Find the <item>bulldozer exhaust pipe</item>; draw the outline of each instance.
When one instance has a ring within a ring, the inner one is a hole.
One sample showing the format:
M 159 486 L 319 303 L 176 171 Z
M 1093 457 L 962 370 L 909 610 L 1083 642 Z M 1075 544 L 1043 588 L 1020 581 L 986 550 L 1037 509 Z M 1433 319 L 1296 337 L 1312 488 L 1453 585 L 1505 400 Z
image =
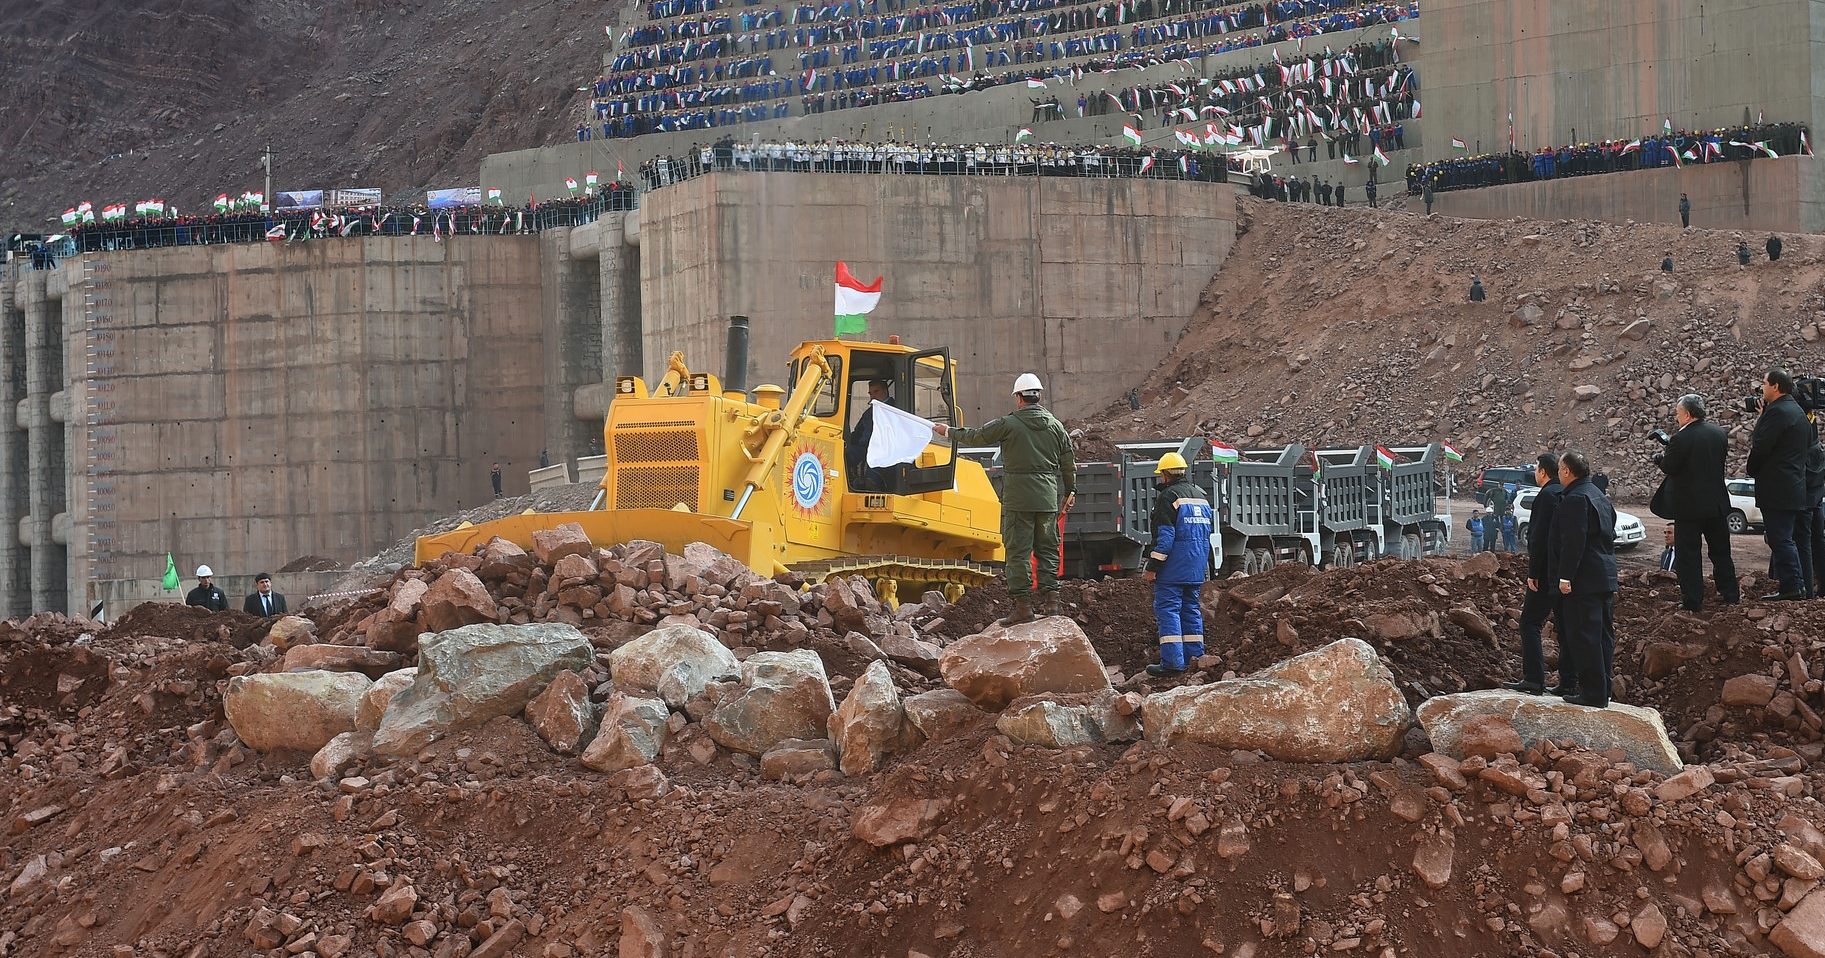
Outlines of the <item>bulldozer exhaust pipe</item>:
M 722 382 L 725 393 L 741 393 L 745 398 L 748 388 L 746 379 L 749 349 L 749 318 L 744 315 L 731 315 L 729 323 L 725 371 Z

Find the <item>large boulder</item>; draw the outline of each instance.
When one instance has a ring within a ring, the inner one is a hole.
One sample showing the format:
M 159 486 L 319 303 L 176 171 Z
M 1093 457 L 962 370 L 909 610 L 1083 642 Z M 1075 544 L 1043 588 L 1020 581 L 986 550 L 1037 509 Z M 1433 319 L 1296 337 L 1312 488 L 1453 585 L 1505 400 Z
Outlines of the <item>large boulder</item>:
M 824 736 L 835 705 L 819 655 L 806 649 L 789 652 L 759 652 L 742 661 L 740 685 L 710 689 L 717 705 L 703 723 L 705 730 L 720 746 L 759 757 L 784 739 L 814 739 Z
M 560 754 L 575 754 L 595 730 L 595 714 L 587 685 L 577 673 L 568 669 L 559 673 L 547 687 L 527 704 L 525 711 L 527 720 L 552 749 Z
M 398 693 L 411 686 L 415 679 L 418 671 L 416 667 L 408 667 L 387 673 L 375 680 L 372 686 L 363 697 L 357 717 L 358 730 L 372 731 L 377 729 L 392 698 Z
M 1065 748 L 1079 745 L 1127 742 L 1141 738 L 1139 716 L 1131 703 L 1124 703 L 1124 696 L 1111 689 L 1100 692 L 1028 697 L 1012 702 L 997 719 L 996 728 L 1015 742 L 1051 748 Z
M 426 637 L 420 643 L 418 672 L 411 686 L 394 695 L 375 734 L 375 752 L 389 756 L 407 756 L 449 732 L 477 726 L 495 717 L 517 714 L 563 670 L 581 671 L 593 663 L 593 650 L 586 636 L 572 626 L 553 622 L 521 625 L 476 624 Z
M 1416 715 L 1436 751 L 1460 759 L 1466 756 L 1466 728 L 1470 730 L 1469 742 L 1475 743 L 1482 724 L 1475 721 L 1484 716 L 1500 716 L 1512 726 L 1524 750 L 1542 741 L 1569 739 L 1596 752 L 1619 748 L 1636 767 L 1673 775 L 1684 767 L 1657 710 L 1614 703 L 1604 710 L 1569 704 L 1554 696 L 1537 696 L 1503 690 L 1483 690 L 1434 697 L 1420 704 Z
M 944 649 L 939 665 L 943 680 L 984 710 L 998 711 L 1018 697 L 1049 692 L 1093 692 L 1112 687 L 1102 661 L 1075 621 L 1062 616 L 1052 616 L 1012 627 L 991 626 L 990 630 L 964 638 Z
M 675 625 L 656 629 L 610 653 L 611 676 L 618 686 L 656 691 L 669 707 L 680 708 L 694 695 L 702 691 L 711 680 L 740 670 L 740 664 L 731 651 L 714 636 L 698 628 L 686 625 Z
M 875 660 L 857 681 L 841 705 L 828 721 L 830 739 L 836 744 L 841 772 L 849 776 L 865 775 L 878 769 L 888 756 L 909 744 L 907 732 L 916 733 L 906 722 L 898 691 L 884 662 Z
M 651 764 L 665 744 L 670 713 L 661 699 L 635 696 L 617 690 L 610 698 L 604 711 L 598 732 L 581 757 L 582 764 L 599 771 L 614 772 Z
M 902 703 L 907 722 L 926 740 L 937 740 L 948 737 L 977 723 L 988 715 L 961 693 L 952 688 L 941 688 L 906 697 Z
M 554 565 L 558 560 L 568 555 L 590 555 L 594 547 L 580 523 L 563 523 L 553 529 L 532 531 L 533 551 L 539 563 L 548 566 Z
M 397 653 L 356 646 L 316 644 L 291 646 L 285 654 L 283 661 L 283 670 L 289 672 L 317 669 L 332 671 L 347 671 L 360 672 L 372 678 L 377 678 L 399 668 L 403 658 Z
M 372 733 L 359 730 L 337 734 L 314 754 L 310 764 L 312 775 L 319 779 L 338 779 L 351 766 L 365 759 L 371 749 Z
M 1347 638 L 1274 665 L 1248 677 L 1174 689 L 1145 698 L 1141 720 L 1148 740 L 1162 746 L 1191 741 L 1225 748 L 1259 750 L 1281 761 L 1330 762 L 1385 759 L 1399 753 L 1413 716 L 1393 678 L 1372 647 L 1358 639 Z
M 428 632 L 441 633 L 474 624 L 498 622 L 498 608 L 481 580 L 472 572 L 464 568 L 453 568 L 443 574 L 429 587 L 421 601 L 425 627 Z
M 304 617 L 295 615 L 286 615 L 277 619 L 269 629 L 265 642 L 281 652 L 286 651 L 296 645 L 310 641 L 315 631 L 314 621 Z
M 230 678 L 224 698 L 224 713 L 242 742 L 257 750 L 292 749 L 314 753 L 340 733 L 354 731 L 361 700 L 374 683 L 361 673 L 317 671 L 289 673 L 264 673 Z
M 396 583 L 387 605 L 366 620 L 365 637 L 368 646 L 375 649 L 405 653 L 415 651 L 420 631 L 417 620 L 422 610 L 422 601 L 429 589 L 429 584 L 419 579 L 407 579 Z

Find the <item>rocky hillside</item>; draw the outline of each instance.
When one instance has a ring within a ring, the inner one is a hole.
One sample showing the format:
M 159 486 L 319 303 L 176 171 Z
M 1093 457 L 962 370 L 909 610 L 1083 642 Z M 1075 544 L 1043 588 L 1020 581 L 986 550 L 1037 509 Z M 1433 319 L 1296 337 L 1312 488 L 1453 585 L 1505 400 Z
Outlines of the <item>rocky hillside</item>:
M 472 186 L 483 155 L 561 139 L 576 121 L 570 106 L 580 80 L 597 74 L 606 40 L 603 25 L 621 12 L 578 0 L 530 0 L 526 3 L 335 0 L 325 3 L 255 3 L 248 0 L 149 0 L 143 3 L 67 4 L 3 0 L 0 17 L 0 147 L 7 159 L 7 176 L 0 183 L 0 227 L 31 230 L 53 225 L 57 213 L 79 201 L 167 199 L 186 211 L 204 208 L 216 194 L 262 188 L 261 149 L 275 150 L 275 189 L 374 187 L 393 193 L 433 187 Z
M 1738 408 L 1770 364 L 1786 364 L 1799 373 L 1825 373 L 1819 326 L 1825 322 L 1825 239 L 1789 235 L 1781 261 L 1768 262 L 1759 236 L 1746 237 L 1756 254 L 1749 268 L 1737 266 L 1735 233 L 1587 221 L 1485 221 L 1419 216 L 1401 209 L 1333 209 L 1241 199 L 1237 243 L 1176 349 L 1140 389 L 1146 406 L 1136 414 L 1120 403 L 1090 423 L 1094 439 L 1200 435 L 1238 445 L 1454 442 L 1465 453 L 1467 467 L 1529 460 L 1540 451 L 1582 446 L 1618 483 L 1612 493 L 1645 502 L 1656 480 L 1647 432 L 1672 425 L 1671 403 L 1684 392 L 1700 392 L 1733 437 L 1733 452 L 1740 463 L 1753 420 Z M 1482 277 L 1488 301 L 1467 302 L 1472 275 Z M 1676 266 L 1670 275 L 1658 269 L 1668 250 Z

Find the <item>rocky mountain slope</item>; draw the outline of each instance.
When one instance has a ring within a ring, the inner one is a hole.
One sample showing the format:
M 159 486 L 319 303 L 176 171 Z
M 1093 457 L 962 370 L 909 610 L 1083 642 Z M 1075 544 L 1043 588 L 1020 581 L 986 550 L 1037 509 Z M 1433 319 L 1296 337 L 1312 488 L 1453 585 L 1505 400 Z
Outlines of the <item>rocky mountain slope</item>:
M 1672 402 L 1687 391 L 1705 395 L 1741 462 L 1754 419 L 1739 408 L 1770 364 L 1788 364 L 1797 374 L 1825 372 L 1819 325 L 1825 322 L 1825 240 L 1789 235 L 1781 261 L 1768 262 L 1759 236 L 1746 237 L 1756 255 L 1748 268 L 1736 264 L 1737 233 L 1570 220 L 1484 221 L 1414 215 L 1397 205 L 1381 210 L 1277 204 L 1240 197 L 1239 240 L 1174 351 L 1140 389 L 1145 406 L 1135 413 L 1122 402 L 1089 423 L 1092 440 L 1201 435 L 1240 446 L 1402 444 L 1449 440 L 1465 453 L 1466 467 L 1527 461 L 1542 450 L 1582 446 L 1617 483 L 1613 495 L 1644 502 L 1657 482 L 1647 433 L 1672 426 Z M 1488 301 L 1468 302 L 1471 275 L 1482 277 Z M 1670 250 L 1676 271 L 1662 274 L 1658 265 Z
M 84 4 L 5 0 L 0 10 L 0 155 L 7 156 L 7 176 L 0 183 L 0 227 L 29 230 L 50 227 L 60 211 L 80 201 L 166 199 L 186 211 L 202 209 L 219 193 L 262 189 L 261 151 L 269 146 L 276 152 L 274 189 L 370 187 L 396 193 L 429 187 L 472 186 L 484 154 L 553 142 L 574 126 L 579 81 L 598 73 L 606 39 L 603 26 L 621 11 L 577 0 L 536 0 L 515 4 L 476 0 L 333 0 L 323 3 L 211 0 Z

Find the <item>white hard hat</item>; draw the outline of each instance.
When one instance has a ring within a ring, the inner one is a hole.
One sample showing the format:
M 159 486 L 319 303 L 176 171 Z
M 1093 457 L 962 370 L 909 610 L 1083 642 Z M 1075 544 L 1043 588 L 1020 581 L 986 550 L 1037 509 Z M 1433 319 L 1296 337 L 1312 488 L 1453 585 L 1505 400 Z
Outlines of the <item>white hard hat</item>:
M 1016 380 L 1011 393 L 1018 394 L 1028 392 L 1036 392 L 1043 391 L 1043 387 L 1037 376 L 1029 372 L 1021 374 Z
M 200 578 L 213 576 L 213 572 L 209 566 L 205 565 L 200 565 L 197 569 L 196 576 Z

